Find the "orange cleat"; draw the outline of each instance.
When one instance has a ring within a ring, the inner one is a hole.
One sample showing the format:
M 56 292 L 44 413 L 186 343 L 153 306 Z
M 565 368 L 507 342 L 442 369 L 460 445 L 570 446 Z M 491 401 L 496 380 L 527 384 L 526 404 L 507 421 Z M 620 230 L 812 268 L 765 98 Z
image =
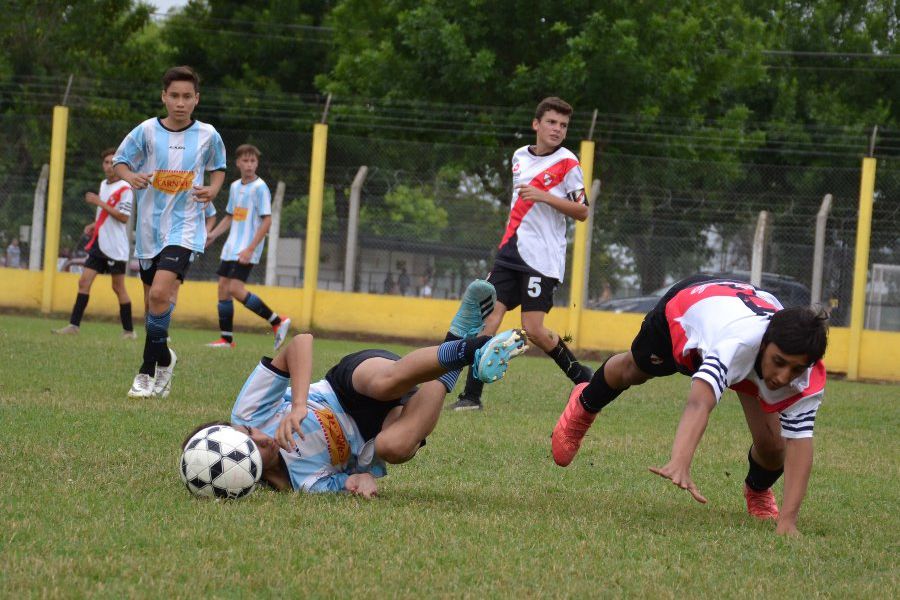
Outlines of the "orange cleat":
M 552 452 L 554 460 L 557 465 L 565 467 L 571 463 L 578 451 L 586 433 L 591 426 L 598 413 L 591 413 L 584 409 L 580 401 L 581 392 L 587 386 L 588 382 L 576 384 L 571 393 L 567 404 L 552 433 Z
M 223 338 L 220 338 L 218 341 L 212 342 L 206 344 L 207 347 L 218 348 L 235 348 L 236 344 L 235 342 L 229 342 Z
M 771 489 L 761 491 L 757 491 L 750 488 L 745 483 L 744 488 L 744 494 L 747 504 L 748 513 L 752 516 L 761 520 L 774 519 L 778 519 L 779 511 L 774 493 Z

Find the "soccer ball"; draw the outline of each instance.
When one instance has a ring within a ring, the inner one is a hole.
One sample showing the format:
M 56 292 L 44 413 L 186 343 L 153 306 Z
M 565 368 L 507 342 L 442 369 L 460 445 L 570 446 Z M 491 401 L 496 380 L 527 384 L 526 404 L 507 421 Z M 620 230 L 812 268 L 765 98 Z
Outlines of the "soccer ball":
M 256 445 L 249 436 L 231 427 L 223 425 L 214 425 L 198 431 L 186 444 L 180 463 L 180 475 L 188 490 L 196 496 L 230 499 L 237 499 L 248 495 L 254 490 L 262 472 L 262 461 L 260 453 Z

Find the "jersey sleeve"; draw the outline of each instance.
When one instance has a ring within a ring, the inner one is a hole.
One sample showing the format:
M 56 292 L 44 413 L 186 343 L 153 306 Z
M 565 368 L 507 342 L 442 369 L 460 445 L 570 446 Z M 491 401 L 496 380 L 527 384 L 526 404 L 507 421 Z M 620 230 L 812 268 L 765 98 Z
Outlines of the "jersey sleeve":
M 212 201 L 205 203 L 204 212 L 204 218 L 214 217 L 217 213 L 214 205 Z
M 236 400 L 232 410 L 231 420 L 234 424 L 258 427 L 275 416 L 279 408 L 284 402 L 290 383 L 289 375 L 274 368 L 267 359 L 262 359 L 245 382 Z
M 301 490 L 310 493 L 336 493 L 345 491 L 345 484 L 350 475 L 343 472 L 329 474 L 324 473 L 317 479 L 307 486 L 302 487 Z
M 587 204 L 587 198 L 585 193 L 584 184 L 583 173 L 580 166 L 575 166 L 569 170 L 564 179 L 564 189 L 566 194 L 566 198 L 580 204 Z
M 257 214 L 262 217 L 271 215 L 272 212 L 271 207 L 271 194 L 268 186 L 263 182 L 258 188 L 256 197 L 257 207 Z
M 824 396 L 824 390 L 806 397 L 795 403 L 780 413 L 781 434 L 784 438 L 797 439 L 813 437 L 813 433 L 815 418 Z
M 205 167 L 206 171 L 222 171 L 226 170 L 226 152 L 224 143 L 218 131 L 213 130 L 209 151 L 209 155 L 207 159 Z
M 119 212 L 126 216 L 131 216 L 133 209 L 133 192 L 131 188 L 127 187 L 121 192 L 119 201 L 116 206 Z
M 225 211 L 227 215 L 232 216 L 234 212 L 237 194 L 236 195 L 235 190 L 236 186 L 234 182 L 229 188 L 228 202 Z
M 144 141 L 144 127 L 138 124 L 125 138 L 120 144 L 113 159 L 113 164 L 125 164 L 133 171 L 138 171 L 145 158 Z
M 752 369 L 757 353 L 753 347 L 739 340 L 728 338 L 719 342 L 704 354 L 704 358 L 697 371 L 693 374 L 692 379 L 699 379 L 708 383 L 713 389 L 717 403 L 728 386 L 744 379 L 747 373 Z

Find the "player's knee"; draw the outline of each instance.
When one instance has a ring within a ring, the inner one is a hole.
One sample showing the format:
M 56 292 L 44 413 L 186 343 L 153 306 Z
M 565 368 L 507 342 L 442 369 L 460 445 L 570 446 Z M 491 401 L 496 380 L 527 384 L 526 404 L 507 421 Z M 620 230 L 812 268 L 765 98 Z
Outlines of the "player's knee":
M 377 436 L 376 443 L 376 452 L 379 457 L 386 462 L 393 464 L 398 464 L 406 462 L 414 457 L 420 445 L 421 440 L 417 440 L 409 436 L 382 433 Z
M 783 466 L 786 450 L 786 444 L 780 433 L 766 440 L 754 440 L 754 445 L 761 464 L 768 468 L 773 469 Z
M 149 306 L 164 304 L 162 303 L 169 304 L 171 295 L 168 290 L 156 287 L 151 287 L 148 296 Z
M 229 280 L 227 291 L 233 296 L 239 296 L 244 288 L 244 284 L 241 280 L 234 279 Z

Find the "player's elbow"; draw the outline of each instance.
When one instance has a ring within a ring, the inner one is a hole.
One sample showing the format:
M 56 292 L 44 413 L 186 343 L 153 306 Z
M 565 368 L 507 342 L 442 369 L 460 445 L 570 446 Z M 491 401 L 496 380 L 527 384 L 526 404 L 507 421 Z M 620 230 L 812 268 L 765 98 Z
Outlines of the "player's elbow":
M 589 208 L 585 205 L 581 205 L 578 211 L 574 216 L 577 221 L 582 222 L 586 221 L 589 215 Z

